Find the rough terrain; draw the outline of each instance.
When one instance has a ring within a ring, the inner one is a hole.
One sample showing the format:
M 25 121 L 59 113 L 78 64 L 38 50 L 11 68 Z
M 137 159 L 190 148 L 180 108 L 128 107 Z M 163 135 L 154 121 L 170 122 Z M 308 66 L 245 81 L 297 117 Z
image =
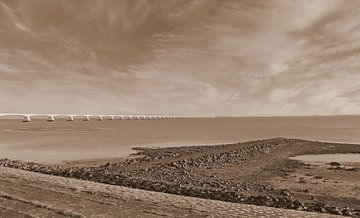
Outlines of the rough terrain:
M 233 203 L 154 192 L 109 185 L 68 178 L 47 175 L 15 169 L 0 167 L 0 217 L 9 217 L 13 218 L 22 217 L 261 217 L 328 217 L 330 216 L 320 214 L 259 206 Z
M 67 177 L 75 178 L 97 182 L 142 189 L 160 192 L 240 203 L 252 204 L 265 206 L 349 216 L 360 216 L 360 198 L 353 192 L 342 193 L 345 187 L 350 185 L 356 191 L 356 181 L 360 181 L 360 175 L 357 167 L 351 168 L 351 170 L 339 168 L 336 170 L 343 173 L 341 180 L 334 183 L 328 183 L 324 182 L 316 184 L 308 183 L 306 179 L 294 179 L 294 173 L 303 173 L 314 176 L 318 169 L 298 161 L 288 159 L 289 156 L 304 154 L 339 153 L 353 153 L 360 152 L 360 146 L 349 144 L 341 144 L 280 138 L 264 140 L 214 146 L 199 146 L 164 148 L 157 149 L 139 148 L 139 156 L 126 161 L 112 162 L 98 166 L 84 167 L 71 164 L 65 165 L 46 165 L 35 163 L 29 163 L 4 159 L 0 161 L 3 166 Z M 325 176 L 333 176 L 334 170 L 325 168 Z M 333 190 L 331 184 L 339 186 Z M 324 187 L 329 190 L 322 191 Z

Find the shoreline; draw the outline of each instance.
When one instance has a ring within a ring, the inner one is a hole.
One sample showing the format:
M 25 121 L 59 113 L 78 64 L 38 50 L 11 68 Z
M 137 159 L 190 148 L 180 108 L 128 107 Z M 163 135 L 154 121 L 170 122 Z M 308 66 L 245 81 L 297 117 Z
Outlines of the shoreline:
M 101 162 L 112 161 L 118 159 L 131 159 L 137 156 L 139 151 L 146 149 L 153 149 L 176 148 L 200 147 L 207 147 L 222 145 L 228 145 L 240 143 L 245 143 L 251 141 L 267 140 L 269 138 L 259 138 L 257 139 L 243 140 L 218 143 L 189 143 L 185 142 L 181 143 L 182 142 L 176 143 L 162 143 L 146 144 L 134 146 L 130 147 L 131 151 L 126 154 L 122 155 L 107 156 L 101 157 L 89 158 L 77 159 L 79 158 L 49 161 L 43 160 L 31 160 L 15 158 L 10 159 L 15 160 L 26 162 L 35 162 L 45 164 L 60 165 L 68 163 L 85 162 Z M 298 140 L 311 141 L 321 143 L 341 144 L 348 145 L 356 145 L 360 146 L 360 142 L 356 143 L 347 141 L 332 141 L 318 140 L 314 140 L 310 138 L 295 138 L 293 139 Z M 0 158 L 9 158 L 7 157 L 0 157 Z M 31 152 L 36 153 L 36 150 Z M 287 138 L 285 137 L 279 137 L 282 138 Z M 1 144 L 0 147 L 1 149 Z
M 295 139 L 275 138 L 276 139 L 259 140 L 240 143 L 208 146 L 196 146 L 155 148 L 139 148 L 138 154 L 142 155 L 120 162 L 114 161 L 98 166 L 84 166 L 80 167 L 71 165 L 52 166 L 35 163 L 29 163 L 1 159 L 0 165 L 42 173 L 128 187 L 160 192 L 225 201 L 316 212 L 328 213 L 340 215 L 360 216 L 360 199 L 343 196 L 322 195 L 318 193 L 322 186 L 312 185 L 313 178 L 309 177 L 307 183 L 301 183 L 303 189 L 308 191 L 304 192 L 290 187 L 286 188 L 275 185 L 274 181 L 285 180 L 284 184 L 299 186 L 298 181 L 292 181 L 294 173 L 302 170 L 312 174 L 315 169 L 299 161 L 289 160 L 289 156 L 303 154 L 341 153 L 360 152 L 360 146 L 353 144 L 328 143 Z M 348 184 L 345 180 L 359 177 L 358 172 L 338 169 L 339 173 L 345 174 L 344 181 L 333 183 L 342 188 L 341 183 Z M 317 173 L 325 171 L 325 175 L 332 176 L 335 172 L 324 169 L 316 169 Z M 323 179 L 325 185 L 328 179 Z M 314 190 L 309 191 L 310 185 Z
M 14 121 L 0 122 L 0 134 L 1 142 L 0 148 L 1 156 L 6 156 L 13 159 L 47 161 L 75 160 L 111 157 L 124 157 L 134 152 L 130 147 L 170 147 L 188 145 L 210 145 L 241 142 L 278 137 L 307 139 L 326 142 L 353 143 L 360 143 L 360 117 L 349 117 L 315 118 L 285 118 L 281 119 L 273 118 L 232 118 L 168 120 L 146 120 L 124 121 L 118 120 L 110 121 L 106 120 L 89 122 L 78 121 L 70 122 L 65 121 L 51 122 L 36 121 L 28 123 L 23 123 Z

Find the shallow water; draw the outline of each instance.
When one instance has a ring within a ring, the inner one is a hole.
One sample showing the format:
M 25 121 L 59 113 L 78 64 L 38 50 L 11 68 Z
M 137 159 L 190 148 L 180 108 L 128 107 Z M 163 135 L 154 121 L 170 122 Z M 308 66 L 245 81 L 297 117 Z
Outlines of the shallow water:
M 292 157 L 289 158 L 291 159 L 298 160 L 306 162 L 322 162 L 326 163 L 333 162 L 353 162 L 360 163 L 360 154 L 318 154 L 316 155 L 303 155 Z
M 175 146 L 228 143 L 278 137 L 296 138 L 336 142 L 360 143 L 360 116 L 333 116 L 329 117 L 266 117 L 232 118 L 203 118 L 175 120 L 105 120 L 100 122 L 93 120 L 86 122 L 78 120 L 69 123 L 64 120 L 57 120 L 53 122 L 47 122 L 43 120 L 35 120 L 26 124 L 18 120 L 0 120 L 0 158 L 5 157 L 16 159 L 42 161 L 76 160 L 83 159 L 117 157 L 123 157 L 133 152 L 131 148 L 137 146 Z

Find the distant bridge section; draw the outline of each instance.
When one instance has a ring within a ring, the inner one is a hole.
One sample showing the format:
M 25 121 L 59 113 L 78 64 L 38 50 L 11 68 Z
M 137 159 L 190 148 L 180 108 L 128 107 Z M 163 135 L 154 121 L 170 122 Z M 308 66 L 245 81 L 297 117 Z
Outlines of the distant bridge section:
M 45 118 L 48 122 L 52 122 L 56 120 L 54 119 L 65 119 L 68 121 L 73 121 L 77 118 L 82 120 L 85 121 L 89 121 L 92 119 L 99 121 L 108 120 L 152 120 L 175 119 L 182 119 L 187 117 L 180 115 L 129 115 L 123 114 L 119 115 L 99 114 L 28 114 L 12 113 L 14 114 L 6 113 L 0 113 L 0 118 L 3 117 L 21 117 L 23 118 L 23 122 L 30 122 L 34 118 L 40 119 Z

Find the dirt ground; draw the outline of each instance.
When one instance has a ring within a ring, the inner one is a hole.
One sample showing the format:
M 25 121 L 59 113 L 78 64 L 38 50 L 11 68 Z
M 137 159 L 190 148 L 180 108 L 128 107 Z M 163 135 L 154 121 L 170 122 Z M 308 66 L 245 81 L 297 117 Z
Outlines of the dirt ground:
M 330 169 L 328 165 L 317 166 L 290 159 L 288 157 L 305 154 L 344 153 L 360 153 L 360 146 L 351 144 L 341 144 L 281 138 L 276 139 L 262 140 L 240 143 L 211 146 L 195 146 L 152 149 L 146 148 L 138 148 L 140 156 L 118 162 L 113 160 L 100 166 L 79 166 L 73 163 L 58 165 L 47 165 L 17 161 L 3 160 L 0 163 L 4 166 L 66 177 L 70 177 L 102 183 L 181 195 L 232 202 L 260 205 L 265 206 L 349 216 L 360 216 L 360 199 L 358 193 L 360 177 L 357 165 Z
M 47 175 L 16 169 L 0 167 L 0 217 L 8 218 L 29 217 L 262 217 L 329 217 L 329 216 L 313 213 L 266 207 L 233 203 L 168 194 L 97 183 L 61 177 Z
M 295 195 L 303 199 L 318 198 L 329 202 L 336 203 L 344 207 L 349 206 L 355 208 L 360 208 L 360 164 L 356 163 L 347 163 L 341 167 L 337 168 L 324 164 L 321 165 L 313 163 L 296 169 L 285 176 L 279 177 L 275 177 L 269 181 L 273 186 L 282 189 L 286 189 Z M 340 198 L 342 200 L 338 202 Z

